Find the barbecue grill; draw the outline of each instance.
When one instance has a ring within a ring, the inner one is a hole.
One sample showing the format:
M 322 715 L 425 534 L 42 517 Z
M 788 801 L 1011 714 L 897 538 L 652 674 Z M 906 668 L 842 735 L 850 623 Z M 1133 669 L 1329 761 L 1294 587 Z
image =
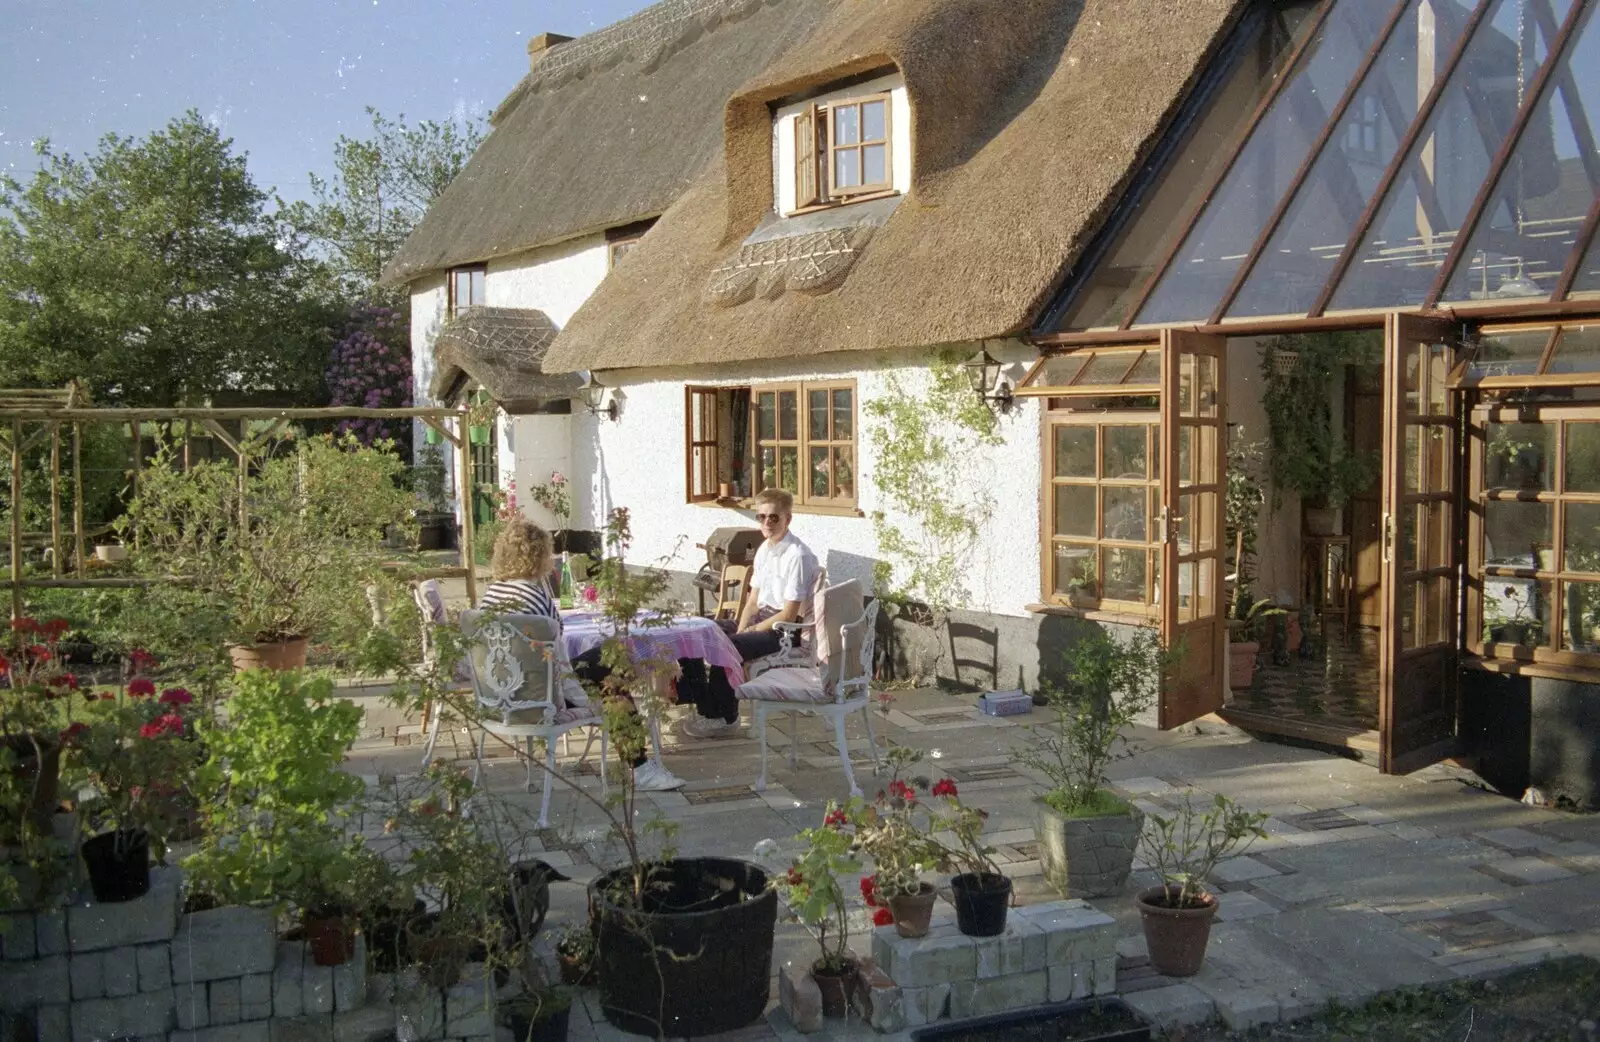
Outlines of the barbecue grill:
M 721 598 L 721 579 L 724 567 L 730 564 L 749 566 L 753 564 L 755 554 L 764 537 L 759 529 L 725 527 L 715 529 L 704 543 L 696 545 L 706 553 L 706 560 L 692 582 L 697 591 L 699 614 L 706 615 L 706 594 L 715 594 L 714 603 Z

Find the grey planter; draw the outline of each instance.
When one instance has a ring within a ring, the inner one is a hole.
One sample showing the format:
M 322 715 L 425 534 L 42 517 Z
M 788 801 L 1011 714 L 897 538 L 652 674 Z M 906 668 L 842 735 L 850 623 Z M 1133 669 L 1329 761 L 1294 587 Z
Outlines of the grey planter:
M 1094 897 L 1115 895 L 1120 892 L 1130 873 L 1144 818 L 1143 812 L 1131 807 L 1131 814 L 1089 818 L 1069 818 L 1050 807 L 1042 798 L 1035 798 L 1036 830 L 1040 858 L 1046 879 L 1057 890 L 1067 897 Z

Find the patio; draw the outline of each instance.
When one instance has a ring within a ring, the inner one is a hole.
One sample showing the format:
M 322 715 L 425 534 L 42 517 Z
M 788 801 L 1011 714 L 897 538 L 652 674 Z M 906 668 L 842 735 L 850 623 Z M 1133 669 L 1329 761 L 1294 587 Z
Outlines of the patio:
M 1219 723 L 1174 732 L 1137 731 L 1133 756 L 1113 765 L 1112 779 L 1148 813 L 1165 814 L 1184 789 L 1224 795 L 1269 814 L 1270 839 L 1220 867 L 1214 878 L 1222 903 L 1204 969 L 1187 982 L 1160 977 L 1147 964 L 1132 894 L 1154 880 L 1139 864 L 1121 896 L 1091 901 L 1120 925 L 1117 991 L 1134 1007 L 1161 1024 L 1193 1023 L 1217 1016 L 1235 1027 L 1305 1016 L 1331 999 L 1352 1002 L 1395 987 L 1487 975 L 1546 958 L 1600 951 L 1600 910 L 1589 897 L 1600 865 L 1600 820 L 1524 806 L 1474 786 L 1466 772 L 1441 766 L 1398 778 L 1335 756 L 1256 741 Z M 776 753 L 799 741 L 800 770 L 775 754 L 772 786 L 754 793 L 758 749 L 752 737 L 678 744 L 669 736 L 665 762 L 689 784 L 680 792 L 647 794 L 643 803 L 677 825 L 680 852 L 750 857 L 761 839 L 775 839 L 784 852 L 765 864 L 786 867 L 796 831 L 816 824 L 828 799 L 843 795 L 838 763 L 825 722 L 802 718 L 794 735 L 783 717 L 770 731 Z M 878 728 L 880 739 L 924 749 L 931 773 L 955 779 L 969 802 L 990 811 L 988 835 L 1023 904 L 1058 899 L 1044 883 L 1036 856 L 1029 793 L 1042 787 L 1009 759 L 1040 714 L 1002 719 L 981 716 L 968 698 L 923 689 L 900 693 Z M 553 885 L 546 933 L 585 914 L 583 883 L 618 859 L 606 849 L 600 816 L 569 791 L 556 796 L 551 829 L 532 842 L 574 882 Z M 347 765 L 370 779 L 416 772 L 421 745 L 399 745 L 377 696 L 349 692 L 370 706 L 367 738 L 352 751 Z M 574 1041 L 626 1038 L 601 1018 L 592 989 L 571 1024 Z M 796 926 L 779 924 L 775 965 L 810 961 L 815 943 Z M 766 1021 L 737 1033 L 740 1039 L 801 1038 L 777 1004 L 776 977 Z M 499 758 L 485 772 L 490 785 L 513 800 L 536 800 L 522 793 L 523 770 L 510 758 Z M 829 1021 L 819 1038 L 881 1037 L 854 1018 Z M 863 787 L 872 791 L 864 731 L 857 719 L 849 731 Z M 470 757 L 465 735 L 440 738 L 440 756 Z M 871 928 L 862 917 L 854 933 L 857 952 L 869 951 Z M 579 785 L 599 788 L 594 775 L 579 775 Z M 936 914 L 953 914 L 944 900 Z

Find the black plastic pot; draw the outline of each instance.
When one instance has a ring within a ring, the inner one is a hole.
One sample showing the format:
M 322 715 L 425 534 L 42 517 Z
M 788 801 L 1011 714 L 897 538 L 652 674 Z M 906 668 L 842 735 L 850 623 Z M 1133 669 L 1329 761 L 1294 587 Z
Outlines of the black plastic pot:
M 149 852 L 149 836 L 142 828 L 100 834 L 85 841 L 82 846 L 82 855 L 87 867 L 91 888 L 96 900 L 102 903 L 126 902 L 147 893 L 150 887 Z
M 982 937 L 999 935 L 1005 931 L 1007 911 L 1012 891 L 1012 880 L 1002 875 L 983 873 L 968 873 L 952 877 L 951 884 L 959 931 L 964 935 Z
M 425 902 L 417 898 L 409 908 L 383 908 L 372 914 L 364 929 L 374 969 L 380 972 L 394 972 L 410 963 L 411 924 L 420 921 L 426 910 Z
M 653 872 L 639 908 L 613 900 L 616 895 L 631 894 L 631 869 L 622 869 L 603 875 L 590 884 L 590 907 L 599 924 L 597 963 L 601 1006 L 607 1021 L 624 1031 L 651 1036 L 694 1037 L 736 1030 L 759 1020 L 767 1004 L 778 895 L 767 887 L 767 874 L 754 864 L 727 858 L 693 858 L 668 861 Z
M 570 1006 L 538 1019 L 531 1018 L 526 1011 L 514 1006 L 508 1012 L 508 1021 L 514 1042 L 566 1042 L 570 1015 Z

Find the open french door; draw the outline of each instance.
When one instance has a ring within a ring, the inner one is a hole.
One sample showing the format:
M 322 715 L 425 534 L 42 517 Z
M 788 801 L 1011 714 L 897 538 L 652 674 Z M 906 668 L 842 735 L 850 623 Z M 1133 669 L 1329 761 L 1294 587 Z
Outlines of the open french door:
M 1226 644 L 1225 606 L 1223 597 L 1226 430 L 1224 391 L 1226 384 L 1226 338 L 1168 329 L 1162 333 L 1161 456 L 1161 529 L 1163 541 L 1160 603 L 1164 644 L 1182 650 L 1173 673 L 1164 686 L 1159 708 L 1159 726 L 1166 730 L 1220 709 L 1224 701 Z
M 1459 349 L 1453 325 L 1412 315 L 1391 314 L 1386 322 L 1384 372 L 1383 568 L 1379 679 L 1380 769 L 1386 773 L 1406 773 L 1438 761 L 1453 752 L 1457 718 L 1459 597 L 1459 542 L 1456 537 L 1459 422 L 1457 400 L 1447 383 Z

